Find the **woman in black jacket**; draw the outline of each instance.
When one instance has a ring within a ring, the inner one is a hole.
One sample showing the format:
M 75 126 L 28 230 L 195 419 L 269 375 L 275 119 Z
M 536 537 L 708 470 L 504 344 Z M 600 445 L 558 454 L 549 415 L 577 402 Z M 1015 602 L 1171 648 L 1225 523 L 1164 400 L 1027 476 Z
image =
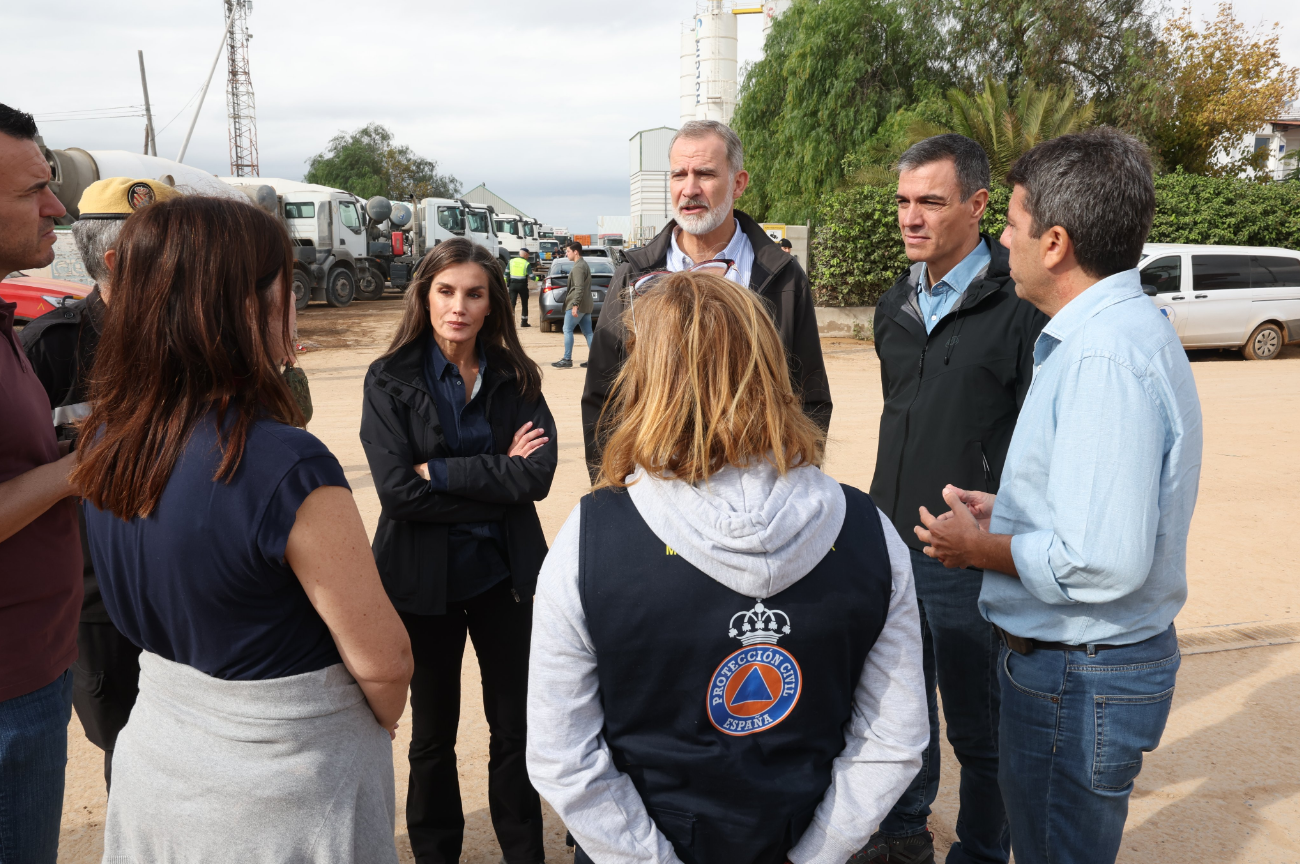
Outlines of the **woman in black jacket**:
M 499 263 L 487 250 L 460 237 L 441 243 L 424 258 L 407 293 L 407 307 L 388 352 L 372 364 L 365 379 L 361 437 L 382 508 L 372 549 L 384 584 L 410 635 L 416 666 L 411 688 L 413 722 L 406 821 L 414 855 L 419 862 L 458 862 L 464 829 L 455 753 L 460 700 L 461 667 L 466 634 L 472 639 L 482 674 L 484 709 L 490 729 L 489 800 L 492 823 L 509 864 L 543 862 L 541 800 L 528 780 L 525 763 L 527 674 L 534 586 L 547 546 L 534 504 L 547 496 L 557 464 L 556 425 L 541 393 L 541 372 L 519 343 Z

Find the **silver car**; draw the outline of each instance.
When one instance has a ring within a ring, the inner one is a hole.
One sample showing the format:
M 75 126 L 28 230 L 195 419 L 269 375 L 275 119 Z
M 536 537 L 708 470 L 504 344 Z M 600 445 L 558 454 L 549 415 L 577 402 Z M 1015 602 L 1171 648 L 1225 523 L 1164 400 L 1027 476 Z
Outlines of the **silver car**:
M 1300 342 L 1300 252 L 1283 248 L 1173 244 L 1146 244 L 1139 268 L 1144 292 L 1151 296 L 1162 313 L 1171 321 L 1185 348 L 1239 348 L 1248 360 L 1276 359 L 1284 345 Z
M 568 275 L 574 265 L 566 257 L 552 261 L 539 293 L 538 304 L 540 308 L 541 329 L 545 332 L 558 332 L 563 326 L 563 305 L 567 289 Z M 600 315 L 605 294 L 615 270 L 615 265 L 606 257 L 588 257 L 585 249 L 583 257 L 591 270 L 591 289 L 593 301 L 592 322 L 594 326 Z

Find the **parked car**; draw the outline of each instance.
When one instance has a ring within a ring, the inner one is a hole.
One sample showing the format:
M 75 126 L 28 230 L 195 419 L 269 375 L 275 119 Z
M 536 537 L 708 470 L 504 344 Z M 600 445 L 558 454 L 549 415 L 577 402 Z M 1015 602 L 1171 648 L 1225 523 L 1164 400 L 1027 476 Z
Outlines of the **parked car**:
M 1300 252 L 1283 248 L 1176 244 L 1146 244 L 1139 268 L 1143 289 L 1174 326 L 1185 348 L 1239 348 L 1248 360 L 1276 359 L 1283 345 L 1300 342 Z
M 563 326 L 563 308 L 569 274 L 574 262 L 564 259 L 559 259 L 551 263 L 549 272 L 543 281 L 538 300 L 542 332 L 559 332 Z M 591 285 L 593 301 L 592 321 L 594 326 L 599 317 L 605 295 L 615 270 L 615 265 L 606 257 L 587 257 L 584 250 L 584 257 L 591 271 Z
M 78 283 L 42 277 L 30 277 L 18 273 L 0 281 L 0 300 L 16 303 L 15 325 L 21 326 L 63 304 L 87 296 L 94 287 Z

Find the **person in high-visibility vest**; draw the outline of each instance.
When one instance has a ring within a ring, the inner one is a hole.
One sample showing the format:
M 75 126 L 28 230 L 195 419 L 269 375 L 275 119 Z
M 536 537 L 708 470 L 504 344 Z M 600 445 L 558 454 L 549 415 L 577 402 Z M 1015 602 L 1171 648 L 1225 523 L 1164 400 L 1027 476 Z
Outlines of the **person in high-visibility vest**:
M 532 273 L 533 265 L 530 261 L 527 248 L 521 248 L 517 257 L 511 259 L 509 263 L 509 295 L 513 314 L 517 298 L 522 299 L 522 306 L 521 327 L 529 327 L 528 316 L 529 278 Z

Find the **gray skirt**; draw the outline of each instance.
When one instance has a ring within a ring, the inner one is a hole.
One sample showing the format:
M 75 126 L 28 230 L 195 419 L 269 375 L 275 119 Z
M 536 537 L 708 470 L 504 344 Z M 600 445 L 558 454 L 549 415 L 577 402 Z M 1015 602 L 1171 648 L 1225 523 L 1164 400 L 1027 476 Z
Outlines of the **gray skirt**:
M 342 864 L 398 861 L 394 841 L 395 794 L 391 739 L 375 720 L 359 686 L 342 664 L 291 677 L 258 681 L 224 681 L 145 651 L 140 658 L 140 693 L 128 723 L 117 739 L 105 832 L 104 864 L 160 864 L 176 862 L 251 862 L 271 864 Z

